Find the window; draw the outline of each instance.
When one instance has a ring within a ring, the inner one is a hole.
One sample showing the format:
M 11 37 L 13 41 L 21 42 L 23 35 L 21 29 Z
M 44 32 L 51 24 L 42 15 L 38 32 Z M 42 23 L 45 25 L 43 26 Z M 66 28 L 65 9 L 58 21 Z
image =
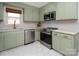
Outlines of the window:
M 8 24 L 14 24 L 15 21 L 15 24 L 20 24 L 21 14 L 14 13 L 8 12 Z
M 15 23 L 16 24 L 20 24 L 21 18 L 21 10 L 18 10 L 10 8 L 6 8 L 7 15 L 8 23 L 9 24 L 14 24 Z

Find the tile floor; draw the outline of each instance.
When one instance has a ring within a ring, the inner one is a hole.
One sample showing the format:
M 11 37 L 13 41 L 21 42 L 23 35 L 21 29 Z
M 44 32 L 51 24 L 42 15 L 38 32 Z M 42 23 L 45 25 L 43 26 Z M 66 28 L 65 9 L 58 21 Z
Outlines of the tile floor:
M 41 43 L 37 41 L 33 43 L 27 45 L 21 46 L 11 49 L 1 52 L 0 51 L 0 56 L 63 56 L 61 54 L 51 49 L 51 50 L 41 44 Z

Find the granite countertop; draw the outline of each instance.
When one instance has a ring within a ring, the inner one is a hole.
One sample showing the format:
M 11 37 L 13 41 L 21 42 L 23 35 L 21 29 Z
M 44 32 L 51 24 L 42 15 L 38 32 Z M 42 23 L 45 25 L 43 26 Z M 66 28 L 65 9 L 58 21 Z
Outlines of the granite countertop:
M 75 34 L 79 33 L 79 31 L 77 30 L 66 30 L 60 29 L 62 30 L 51 30 L 54 31 L 64 33 L 71 34 Z

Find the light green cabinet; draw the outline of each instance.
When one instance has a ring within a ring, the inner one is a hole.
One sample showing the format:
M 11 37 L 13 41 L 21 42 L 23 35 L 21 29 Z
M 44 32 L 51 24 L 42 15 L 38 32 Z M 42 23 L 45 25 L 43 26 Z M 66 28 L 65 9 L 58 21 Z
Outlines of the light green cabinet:
M 16 32 L 5 32 L 5 42 L 4 40 L 5 44 L 5 49 L 7 49 L 11 48 L 16 47 L 16 41 L 17 35 L 16 37 Z
M 24 21 L 32 21 L 32 7 L 30 6 L 26 6 L 24 9 Z
M 16 34 L 17 37 L 16 42 L 17 46 L 23 45 L 24 43 L 24 31 L 17 31 Z
M 17 46 L 24 45 L 24 30 L 20 30 L 16 31 L 12 31 L 0 32 L 0 51 L 2 51 L 8 49 L 13 48 Z
M 33 7 L 32 10 L 32 20 L 35 21 L 39 21 L 39 8 Z
M 47 14 L 49 12 L 56 11 L 56 3 L 55 2 L 53 3 L 49 3 L 46 5 L 40 8 L 40 21 L 44 21 L 44 14 Z
M 24 21 L 39 21 L 39 9 L 38 8 L 26 5 L 26 7 L 24 9 Z
M 3 3 L 0 2 L 0 21 L 4 20 L 3 19 L 3 11 L 4 13 Z
M 3 34 L 4 33 L 0 32 L 0 51 L 4 50 L 4 39 Z
M 49 12 L 56 11 L 56 4 L 58 3 L 52 2 L 50 3 L 48 3 L 48 4 L 44 6 L 44 12 L 47 13 Z
M 38 21 L 44 21 L 44 8 L 42 8 L 44 7 L 40 8 L 40 20 Z
M 77 15 L 78 17 L 77 12 L 77 3 L 75 2 L 59 2 L 57 3 L 56 12 L 56 20 L 64 20 L 73 19 L 77 19 Z
M 65 55 L 77 55 L 77 49 L 78 51 L 77 47 L 77 44 L 74 43 L 78 43 L 74 40 L 76 40 L 75 35 L 69 34 L 58 32 L 52 32 L 52 41 L 53 45 L 52 43 L 53 50 L 54 49 Z
M 40 31 L 39 30 L 35 30 L 35 40 L 40 40 Z
M 66 34 L 60 34 L 62 35 L 61 38 L 61 53 L 65 54 L 66 55 L 76 55 L 76 51 L 74 47 L 74 36 Z
M 53 37 L 53 41 L 52 39 L 53 43 L 53 48 L 57 50 L 57 51 L 61 51 L 60 46 L 60 41 L 61 43 L 60 38 L 60 34 L 55 32 L 54 31 L 52 35 Z

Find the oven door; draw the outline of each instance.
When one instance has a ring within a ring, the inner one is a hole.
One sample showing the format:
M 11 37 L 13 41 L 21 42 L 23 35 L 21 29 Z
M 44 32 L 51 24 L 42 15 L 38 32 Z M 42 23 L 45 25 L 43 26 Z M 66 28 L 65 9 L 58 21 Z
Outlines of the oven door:
M 40 40 L 50 45 L 52 45 L 52 34 L 47 33 L 45 32 L 41 32 L 40 35 Z

